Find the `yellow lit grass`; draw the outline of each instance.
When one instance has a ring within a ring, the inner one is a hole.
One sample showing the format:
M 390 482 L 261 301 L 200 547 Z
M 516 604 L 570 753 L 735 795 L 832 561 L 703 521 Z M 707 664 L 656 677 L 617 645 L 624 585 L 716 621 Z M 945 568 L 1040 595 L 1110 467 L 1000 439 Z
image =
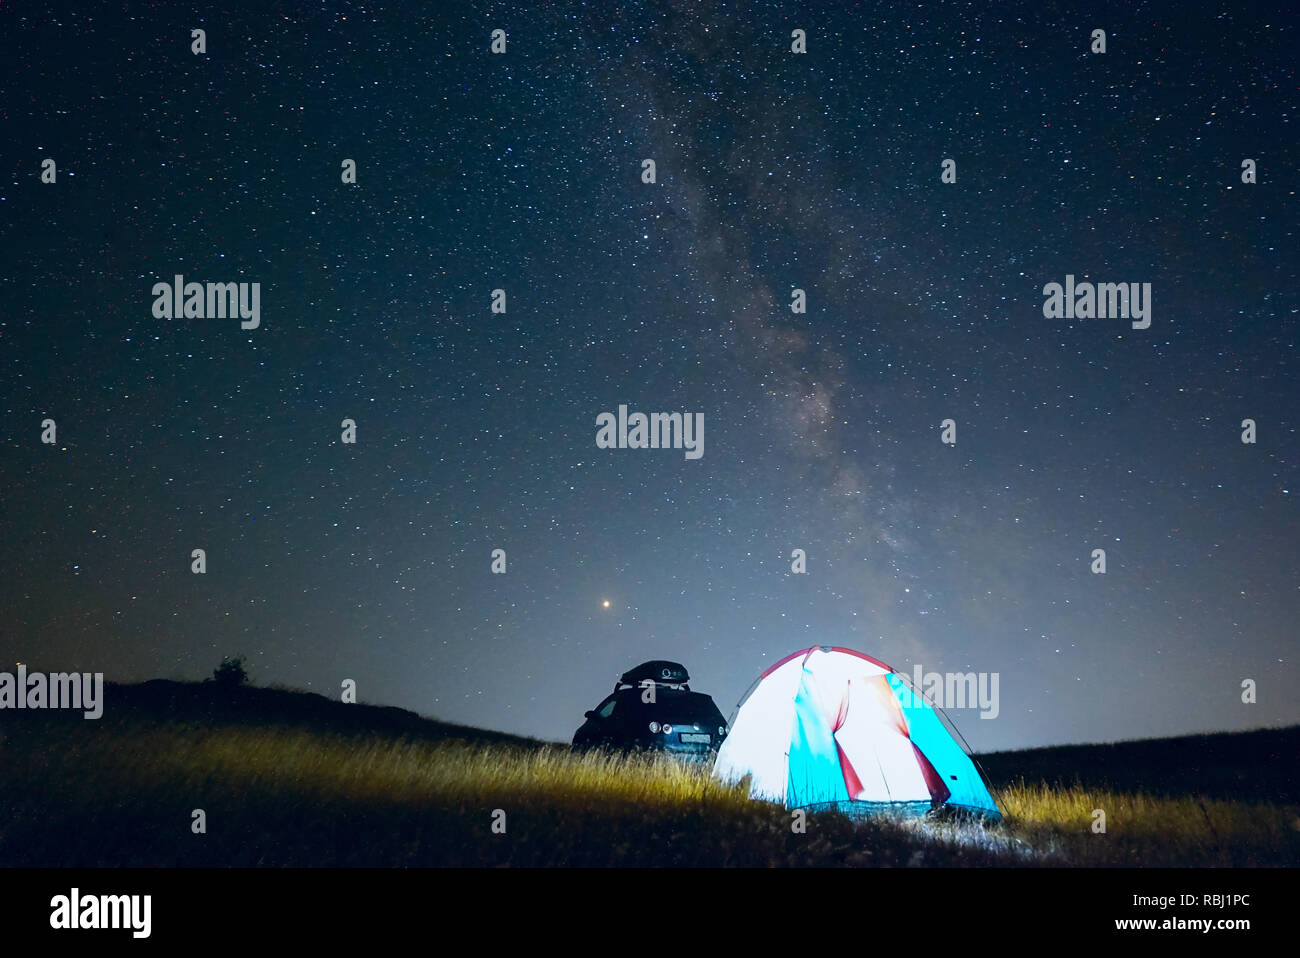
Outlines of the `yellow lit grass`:
M 712 779 L 706 766 L 682 764 L 663 757 L 576 753 L 558 744 L 535 747 L 376 735 L 344 735 L 291 726 L 199 726 L 152 722 L 84 735 L 52 735 L 0 746 L 9 773 L 0 794 L 18 813 L 9 834 L 50 826 L 67 819 L 100 841 L 71 854 L 76 862 L 257 864 L 716 865 L 1293 865 L 1300 861 L 1300 811 L 1290 806 L 1103 791 L 1023 781 L 994 792 L 1007 820 L 999 825 L 883 818 L 856 825 L 837 815 L 810 815 L 806 833 L 793 832 L 788 809 L 749 800 L 743 787 L 727 787 Z M 209 834 L 195 839 L 187 830 L 192 808 L 206 809 Z M 505 811 L 509 838 L 491 832 L 493 810 Z M 1106 833 L 1092 831 L 1094 808 L 1106 812 Z
M 684 765 L 659 756 L 615 756 L 598 752 L 580 754 L 559 746 L 537 748 L 471 744 L 457 741 L 426 742 L 403 739 L 329 737 L 306 731 L 288 730 L 273 733 L 238 728 L 190 744 L 180 735 L 140 769 L 151 777 L 173 782 L 180 776 L 194 785 L 220 783 L 221 787 L 289 791 L 362 802 L 382 800 L 391 803 L 481 803 L 496 800 L 525 801 L 536 798 L 563 805 L 617 804 L 696 805 L 702 803 L 738 807 L 746 802 L 743 793 L 712 780 L 706 767 Z
M 1197 796 L 1165 796 L 1141 792 L 1123 792 L 1023 781 L 997 791 L 996 798 L 1007 817 L 1007 828 L 1042 854 L 1083 865 L 1166 866 L 1243 866 L 1300 864 L 1300 808 L 1279 803 L 1214 800 Z M 1094 831 L 1097 810 L 1104 813 L 1104 832 Z

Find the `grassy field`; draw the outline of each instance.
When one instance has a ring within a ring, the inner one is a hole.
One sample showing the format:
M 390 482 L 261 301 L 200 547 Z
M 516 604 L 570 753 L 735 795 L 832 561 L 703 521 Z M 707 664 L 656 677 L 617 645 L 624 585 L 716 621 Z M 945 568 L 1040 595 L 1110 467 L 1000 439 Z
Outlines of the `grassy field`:
M 1292 795 L 1244 800 L 1088 784 L 1088 768 L 1078 768 L 1072 782 L 1038 774 L 1030 758 L 1017 765 L 1011 753 L 991 757 L 995 766 L 1019 769 L 1025 780 L 995 781 L 995 797 L 1008 817 L 1003 824 L 877 819 L 857 823 L 837 814 L 810 814 L 804 833 L 791 829 L 791 813 L 715 783 L 704 769 L 653 758 L 620 758 L 433 722 L 399 710 L 338 703 L 291 691 L 151 683 L 110 689 L 109 708 L 98 723 L 63 713 L 8 713 L 0 727 L 0 864 L 26 866 L 610 866 L 1294 865 L 1300 861 L 1300 805 Z M 205 812 L 206 834 L 192 831 L 194 809 Z M 1106 833 L 1092 831 L 1094 809 L 1105 811 Z M 1284 730 L 1283 748 L 1294 748 L 1298 730 Z

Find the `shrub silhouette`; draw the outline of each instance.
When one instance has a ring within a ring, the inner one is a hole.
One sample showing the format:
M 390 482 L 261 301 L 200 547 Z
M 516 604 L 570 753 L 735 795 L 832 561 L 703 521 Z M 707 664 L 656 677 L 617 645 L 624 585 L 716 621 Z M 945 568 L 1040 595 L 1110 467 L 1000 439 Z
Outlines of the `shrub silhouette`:
M 234 688 L 247 684 L 249 676 L 244 666 L 244 656 L 225 657 L 222 662 L 213 672 L 212 681 L 222 688 Z

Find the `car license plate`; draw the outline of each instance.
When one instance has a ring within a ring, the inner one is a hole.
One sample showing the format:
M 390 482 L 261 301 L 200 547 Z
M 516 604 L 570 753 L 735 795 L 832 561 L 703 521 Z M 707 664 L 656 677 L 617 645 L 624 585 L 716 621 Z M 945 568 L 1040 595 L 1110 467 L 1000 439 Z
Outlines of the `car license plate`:
M 679 740 L 683 743 L 698 743 L 707 744 L 711 742 L 711 735 L 702 733 L 682 733 Z

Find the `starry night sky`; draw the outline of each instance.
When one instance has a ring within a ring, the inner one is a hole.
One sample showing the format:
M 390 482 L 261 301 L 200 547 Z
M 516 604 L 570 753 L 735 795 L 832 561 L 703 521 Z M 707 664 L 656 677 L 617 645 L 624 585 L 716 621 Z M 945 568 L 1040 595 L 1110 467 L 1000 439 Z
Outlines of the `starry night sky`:
M 624 670 L 651 657 L 681 660 L 726 715 L 761 671 L 787 653 L 816 644 L 851 646 L 903 669 L 999 673 L 1001 715 L 950 714 L 976 750 L 1296 723 L 1299 584 L 1297 311 L 1297 19 L 1279 3 L 1059 4 L 1028 1 L 996 4 L 401 4 L 87 5 L 77 14 L 17 3 L 0 10 L 0 413 L 0 661 L 36 669 L 104 671 L 109 679 L 203 678 L 227 655 L 247 654 L 253 679 L 336 695 L 346 677 L 362 698 L 468 724 L 565 740 Z M 261 328 L 241 331 L 238 319 L 153 319 L 151 287 L 179 273 L 190 282 L 261 282 Z M 1042 288 L 1066 278 L 1153 284 L 1152 326 L 1140 332 L 1123 319 L 1045 319 Z M 706 452 L 597 449 L 595 416 L 622 405 L 644 412 L 703 412 Z M 807 30 L 809 53 L 789 53 L 793 28 Z M 1092 549 L 1107 550 L 1107 575 L 1089 573 Z M 207 30 L 207 55 L 189 52 L 193 27 Z M 40 444 L 43 418 L 57 421 L 58 445 Z M 208 574 L 190 573 L 192 549 L 207 550 Z M 1258 421 L 1258 444 L 1240 442 L 1242 419 Z M 1107 30 L 1107 53 L 1088 52 L 1093 28 Z M 357 444 L 340 443 L 342 419 L 357 420 Z M 1244 678 L 1258 682 L 1258 705 L 1241 704 Z M 794 548 L 807 550 L 808 574 L 790 573 Z M 1240 182 L 1245 157 L 1257 160 L 1259 183 Z M 357 185 L 340 182 L 344 158 L 358 162 Z M 944 418 L 957 421 L 956 446 L 939 441 Z M 496 27 L 507 31 L 506 55 L 488 52 Z M 43 158 L 57 161 L 57 183 L 40 183 Z M 489 312 L 494 288 L 508 294 L 506 315 Z M 794 287 L 808 293 L 807 314 L 790 311 Z M 507 550 L 507 574 L 490 573 L 495 548 Z M 957 160 L 957 183 L 939 182 L 946 157 Z M 640 182 L 645 157 L 656 160 L 658 183 Z

